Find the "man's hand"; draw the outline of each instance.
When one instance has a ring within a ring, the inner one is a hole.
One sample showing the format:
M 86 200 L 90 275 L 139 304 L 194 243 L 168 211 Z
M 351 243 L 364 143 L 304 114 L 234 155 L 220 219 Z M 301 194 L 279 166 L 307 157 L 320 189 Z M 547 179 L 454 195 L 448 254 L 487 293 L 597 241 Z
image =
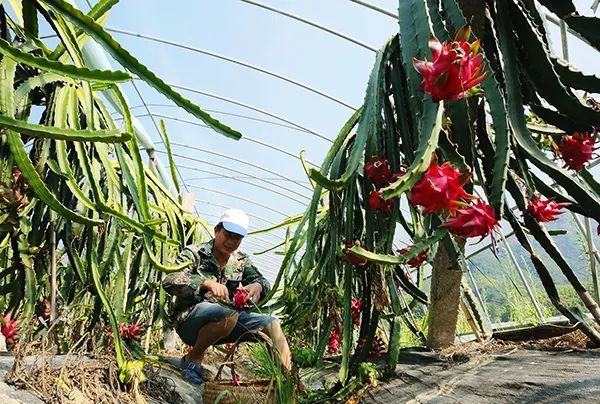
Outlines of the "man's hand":
M 222 300 L 229 301 L 229 294 L 228 290 L 226 286 L 217 282 L 213 280 L 205 280 L 202 285 L 203 288 L 212 293 L 213 297 Z
M 249 294 L 247 299 L 255 304 L 259 302 L 262 291 L 262 285 L 258 283 L 253 283 L 242 287 L 247 290 Z

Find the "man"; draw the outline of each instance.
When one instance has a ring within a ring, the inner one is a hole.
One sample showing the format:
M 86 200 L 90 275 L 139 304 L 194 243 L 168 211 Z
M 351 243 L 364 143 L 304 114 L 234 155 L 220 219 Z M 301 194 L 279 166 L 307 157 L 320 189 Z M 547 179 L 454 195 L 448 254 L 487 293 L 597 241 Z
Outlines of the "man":
M 243 311 L 239 312 L 215 302 L 214 299 L 229 302 L 239 286 L 248 292 L 247 304 L 257 304 L 270 290 L 269 282 L 265 279 L 251 262 L 247 255 L 237 250 L 247 233 L 249 220 L 246 214 L 238 209 L 229 209 L 224 212 L 214 230 L 214 239 L 206 243 L 187 246 L 177 258 L 178 262 L 191 261 L 190 265 L 182 271 L 173 273 L 165 277 L 163 287 L 166 292 L 176 296 L 175 303 L 171 309 L 171 319 L 180 338 L 193 348 L 181 360 L 182 373 L 185 378 L 197 384 L 203 383 L 207 376 L 202 364 L 206 350 L 212 345 L 234 342 L 249 331 L 262 330 L 270 336 L 280 355 L 283 366 L 289 370 L 291 366 L 291 357 L 288 345 L 278 320 L 271 316 Z

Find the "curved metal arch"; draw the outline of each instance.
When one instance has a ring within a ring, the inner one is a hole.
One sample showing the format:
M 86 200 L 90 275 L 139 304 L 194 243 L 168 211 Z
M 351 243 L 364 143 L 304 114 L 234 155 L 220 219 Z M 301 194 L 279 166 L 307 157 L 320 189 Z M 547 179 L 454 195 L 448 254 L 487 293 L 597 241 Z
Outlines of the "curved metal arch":
M 230 156 L 217 152 L 195 146 L 188 145 L 172 141 L 170 141 L 170 144 L 195 150 L 203 152 L 232 160 L 269 173 L 287 181 L 294 183 L 299 186 L 307 190 L 312 192 L 314 190 L 312 188 L 304 184 L 298 182 L 292 178 L 286 176 L 279 173 L 275 171 L 270 170 L 262 166 Z M 302 197 L 306 197 L 308 196 L 290 190 L 290 191 Z M 246 175 L 252 178 L 256 178 L 247 174 Z M 287 187 L 283 189 L 289 190 Z M 275 184 L 269 182 L 270 184 L 275 185 Z
M 264 218 L 255 214 L 253 214 L 246 212 L 249 216 L 263 221 L 272 225 L 280 224 Z M 232 206 L 227 206 L 208 201 L 202 201 L 202 203 L 207 204 L 218 207 L 222 209 L 227 209 L 231 207 Z M 229 195 L 235 197 L 237 198 L 237 196 Z M 286 215 L 287 218 L 290 215 Z
M 233 113 L 219 110 L 210 109 L 202 108 L 206 112 L 236 117 L 268 124 L 285 128 L 305 133 L 311 133 L 310 131 L 293 126 L 280 123 L 264 119 L 257 118 L 247 115 Z M 148 107 L 162 107 L 175 108 L 180 109 L 180 107 L 176 105 L 171 104 L 151 103 L 147 103 Z M 139 109 L 145 106 L 141 104 L 134 106 L 128 108 L 131 110 Z M 113 115 L 118 113 L 118 111 L 113 111 Z
M 322 134 L 275 114 L 269 112 L 239 101 L 190 87 L 175 84 L 171 83 L 167 83 L 170 87 L 202 95 L 236 105 L 240 106 L 247 109 L 252 110 L 271 117 L 296 127 L 314 135 L 319 138 L 324 140 L 329 143 L 333 143 L 333 141 Z M 138 78 L 134 78 L 134 80 L 141 80 Z
M 368 3 L 360 0 L 349 0 L 352 2 L 380 13 L 393 18 L 396 19 L 399 17 L 397 15 L 384 9 Z
M 289 215 L 279 210 L 249 199 L 221 191 L 216 190 L 204 187 L 194 185 L 190 185 L 190 188 L 202 189 L 207 191 L 221 194 L 227 196 L 235 198 L 266 209 L 270 211 L 281 215 L 286 218 L 290 216 Z M 184 168 L 196 171 L 204 172 L 208 172 L 213 173 L 210 171 L 189 166 L 181 165 L 182 168 Z
M 348 0 L 357 4 L 375 11 L 379 13 L 398 20 L 398 15 L 364 1 L 358 0 Z M 550 14 L 546 13 L 545 18 L 550 22 L 560 28 L 561 26 L 561 20 Z M 582 37 L 579 33 L 568 27 L 566 27 L 566 31 L 570 34 L 584 42 L 588 43 L 586 39 Z M 595 4 L 599 3 L 596 0 Z
M 213 174 L 215 175 L 210 175 L 197 177 L 187 178 L 188 181 L 205 180 L 217 180 L 223 177 L 219 176 L 221 175 Z M 281 179 L 282 178 L 268 177 L 261 177 L 263 178 L 270 181 L 280 181 L 289 182 L 289 180 Z M 252 178 L 249 176 L 245 175 L 242 175 L 238 176 L 230 176 L 235 179 L 240 178 Z M 308 181 L 304 181 L 292 180 L 296 183 L 308 184 Z
M 106 30 L 110 32 L 122 34 L 172 46 L 213 57 L 219 59 L 254 70 L 292 84 L 332 101 L 349 109 L 356 110 L 356 108 L 350 104 L 333 96 L 300 82 L 283 75 L 274 72 L 233 58 L 202 49 L 159 38 L 132 32 L 120 29 L 107 27 Z
M 301 161 L 300 157 L 286 150 L 255 139 L 248 136 L 242 136 L 241 141 L 246 140 L 263 146 L 294 158 Z M 205 128 L 210 129 L 207 125 L 194 121 L 163 114 L 153 113 L 154 116 L 166 119 L 185 123 Z M 308 160 L 304 160 L 308 163 L 318 169 L 321 167 L 317 164 Z M 150 116 L 147 114 L 134 115 L 139 118 L 146 116 Z
M 227 178 L 260 188 L 266 191 L 274 193 L 284 197 L 299 204 L 304 206 L 305 204 L 301 201 L 286 194 L 270 188 L 257 184 L 223 174 L 222 177 Z M 227 167 L 211 162 L 193 157 L 188 156 L 181 154 L 175 153 L 171 153 L 173 156 L 188 160 L 206 164 L 230 171 L 240 174 L 249 174 Z M 253 179 L 264 182 L 268 184 L 277 186 L 277 184 L 273 184 L 259 177 L 252 176 Z M 165 150 L 156 150 L 156 152 L 164 154 L 168 154 Z M 300 194 L 300 195 L 310 201 L 310 198 L 306 196 Z M 214 172 L 210 173 L 218 174 Z M 284 189 L 288 190 L 287 188 Z
M 316 28 L 343 39 L 366 49 L 373 52 L 377 52 L 378 49 L 356 39 L 324 26 L 291 13 L 260 3 L 250 0 L 241 0 L 242 2 L 265 9 L 298 21 Z
M 261 242 L 260 243 L 259 247 L 264 246 L 272 246 L 274 241 L 272 240 L 268 240 L 263 237 L 257 235 L 253 235 L 251 239 L 244 240 L 247 241 L 253 241 L 257 240 Z M 211 217 L 217 219 L 218 221 L 219 217 L 219 216 L 207 212 L 203 212 L 199 211 L 200 214 L 202 214 L 207 217 Z M 256 230 L 260 230 L 254 226 L 250 226 L 248 230 L 249 230 L 249 232 Z

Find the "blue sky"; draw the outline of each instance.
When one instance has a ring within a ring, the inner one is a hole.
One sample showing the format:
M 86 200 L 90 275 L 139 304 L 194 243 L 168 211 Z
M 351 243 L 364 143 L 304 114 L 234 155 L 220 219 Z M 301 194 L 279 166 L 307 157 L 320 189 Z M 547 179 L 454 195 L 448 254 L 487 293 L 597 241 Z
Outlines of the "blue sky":
M 227 56 L 280 74 L 329 94 L 353 106 L 361 104 L 374 57 L 373 52 L 310 26 L 238 0 L 190 1 L 127 0 L 119 2 L 112 11 L 106 27 L 156 37 Z M 259 142 L 270 144 L 296 156 L 304 149 L 309 162 L 320 163 L 329 147 L 328 142 L 305 132 L 225 114 L 236 114 L 274 121 L 271 117 L 213 98 L 185 91 L 181 92 L 221 120 L 242 132 L 245 138 L 237 142 L 223 137 L 205 128 L 176 120 L 195 120 L 143 83 L 136 82 L 137 88 L 153 113 L 170 117 L 166 122 L 171 141 L 184 146 L 173 145 L 177 162 L 190 190 L 195 192 L 198 212 L 213 224 L 224 207 L 233 206 L 246 210 L 251 216 L 251 226 L 262 228 L 281 221 L 288 215 L 302 212 L 311 193 L 296 182 L 308 183 L 299 160 L 284 153 L 264 147 Z M 167 82 L 196 89 L 238 101 L 283 117 L 331 139 L 353 111 L 349 108 L 273 77 L 212 57 L 120 33 L 112 33 L 122 45 Z M 348 0 L 265 0 L 261 2 L 326 26 L 377 48 L 397 32 L 397 21 Z M 571 60 L 585 72 L 598 74 L 597 58 L 590 58 L 586 47 L 578 40 L 569 38 Z M 250 238 L 244 242 L 244 249 L 253 253 L 280 241 L 280 232 Z M 272 280 L 281 258 L 269 252 L 254 259 L 268 277 Z M 157 143 L 161 140 L 150 117 L 141 115 L 140 120 Z M 371 4 L 396 13 L 397 0 L 369 0 Z M 125 87 L 132 107 L 141 105 L 140 97 L 130 83 Z M 578 0 L 580 11 L 589 15 L 590 0 Z M 254 167 L 213 154 L 204 150 L 225 155 L 260 166 Z M 145 108 L 135 108 L 135 114 L 146 115 Z M 83 0 L 77 0 L 83 11 L 89 8 Z M 278 173 L 297 182 L 286 180 L 272 173 Z M 157 144 L 157 150 L 165 150 L 161 144 Z M 165 161 L 165 155 L 158 154 Z

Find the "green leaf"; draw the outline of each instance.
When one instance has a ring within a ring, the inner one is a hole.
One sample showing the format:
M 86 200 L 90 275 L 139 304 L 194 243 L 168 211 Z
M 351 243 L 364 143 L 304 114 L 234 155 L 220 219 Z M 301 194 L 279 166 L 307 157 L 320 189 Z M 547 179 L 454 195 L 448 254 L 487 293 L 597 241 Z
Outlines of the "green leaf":
M 132 137 L 127 144 L 129 151 L 128 157 L 132 159 L 135 171 L 134 184 L 128 181 L 128 186 L 131 194 L 136 196 L 137 202 L 138 212 L 144 222 L 150 220 L 150 214 L 148 206 L 148 198 L 146 180 L 146 176 L 144 171 L 144 167 L 136 137 Z M 125 126 L 127 131 L 134 131 L 131 119 L 129 108 L 123 95 L 118 87 L 114 86 L 112 90 L 120 105 L 124 118 Z M 122 169 L 125 169 L 122 159 L 120 159 Z
M 358 124 L 358 128 L 346 164 L 345 171 L 337 178 L 330 179 L 326 177 L 314 168 L 310 170 L 310 177 L 328 190 L 340 190 L 344 188 L 348 182 L 355 174 L 360 164 L 364 157 L 364 150 L 369 138 L 378 136 L 380 126 L 381 128 L 382 114 L 382 101 L 385 90 L 384 85 L 385 75 L 385 71 L 389 57 L 392 43 L 390 39 L 384 47 L 377 52 L 375 63 L 370 76 L 360 117 Z
M 598 199 L 600 199 L 600 184 L 594 177 L 588 169 L 584 167 L 581 172 L 580 171 L 581 176 L 590 188 L 595 194 Z
M 431 163 L 433 154 L 437 147 L 444 109 L 442 100 L 440 103 L 434 103 L 428 94 L 424 100 L 423 116 L 421 122 L 421 137 L 418 149 L 415 154 L 415 158 L 405 174 L 396 181 L 388 186 L 381 189 L 382 194 L 385 199 L 396 197 L 405 192 L 418 182 L 422 175 L 427 169 Z
M 438 229 L 427 239 L 417 242 L 414 245 L 410 250 L 403 254 L 397 255 L 379 254 L 368 251 L 359 246 L 353 246 L 349 251 L 353 254 L 366 259 L 371 262 L 375 263 L 396 265 L 401 264 L 414 257 L 426 250 L 436 243 L 448 234 L 447 229 Z
M 566 16 L 577 12 L 576 8 L 571 0 L 540 0 L 541 4 L 562 19 Z
M 23 22 L 24 28 L 31 36 L 36 37 L 39 35 L 37 12 L 35 8 L 34 0 L 22 0 L 22 8 Z
M 566 61 L 562 59 L 552 58 L 553 65 L 559 76 L 561 82 L 562 82 L 567 86 L 577 89 L 583 90 L 592 93 L 600 93 L 600 78 L 596 75 L 588 75 L 584 74 Z
M 528 212 L 523 212 L 525 225 L 529 230 L 534 238 L 544 249 L 553 260 L 554 260 L 571 284 L 578 292 L 585 291 L 585 288 L 578 278 L 565 257 L 560 251 L 558 247 L 543 225 L 542 225 L 533 217 Z
M 146 82 L 158 91 L 170 99 L 177 105 L 181 107 L 202 121 L 216 131 L 226 136 L 236 139 L 241 138 L 241 134 L 213 118 L 194 103 L 180 95 L 133 56 L 117 42 L 98 24 L 91 18 L 75 8 L 63 0 L 42 0 L 47 4 L 51 6 L 55 11 L 65 18 L 69 19 L 72 23 L 80 28 L 92 37 L 110 53 L 116 61 Z
M 158 269 L 163 272 L 167 273 L 180 271 L 190 265 L 192 261 L 185 261 L 176 265 L 171 266 L 165 265 L 157 258 L 152 250 L 152 245 L 151 238 L 145 235 L 144 236 L 144 244 L 146 253 L 152 264 Z
M 65 77 L 55 73 L 42 73 L 40 74 L 29 78 L 21 83 L 14 92 L 14 109 L 16 114 L 18 114 L 23 110 L 27 108 L 30 104 L 28 97 L 30 93 L 33 89 L 45 86 L 45 85 L 59 81 L 65 81 Z
M 120 1 L 118 0 L 101 0 L 95 3 L 93 8 L 87 14 L 90 18 L 99 22 L 103 17 L 104 19 L 109 10 Z M 64 44 L 60 43 L 52 53 L 49 58 L 55 60 L 59 59 L 65 50 Z M 83 30 L 77 29 L 76 36 L 79 42 L 80 38 L 83 34 Z
M 149 227 L 145 226 L 141 223 L 131 218 L 127 215 L 121 212 L 116 209 L 103 204 L 99 204 L 98 209 L 117 218 L 126 226 L 140 234 L 143 234 L 151 238 L 157 239 L 169 245 L 177 247 L 180 246 L 178 242 L 161 233 L 160 232 Z
M 248 234 L 253 235 L 265 233 L 284 227 L 288 227 L 300 222 L 304 214 L 296 214 L 298 215 L 291 216 L 286 219 L 282 222 L 278 224 L 271 226 L 267 228 L 256 230 Z M 318 210 L 318 213 L 323 212 L 327 208 L 322 208 Z
M 509 20 L 503 23 L 504 16 L 498 18 L 498 25 L 511 23 L 518 36 L 518 43 L 519 57 L 517 62 L 541 96 L 561 113 L 583 125 L 596 127 L 600 126 L 600 113 L 583 105 L 579 99 L 569 91 L 565 87 L 560 81 L 549 56 L 551 53 L 538 32 L 527 18 L 524 10 L 510 1 L 513 6 L 511 10 Z M 513 55 L 507 55 L 503 52 L 505 61 Z M 515 40 L 514 32 L 509 39 Z
M 571 15 L 564 18 L 567 25 L 572 29 L 577 32 L 592 46 L 597 50 L 600 51 L 600 18 L 578 15 Z
M 88 269 L 91 274 L 96 292 L 100 299 L 104 308 L 107 312 L 113 333 L 114 346 L 118 365 L 120 369 L 125 365 L 126 361 L 122 345 L 122 341 L 119 332 L 118 323 L 110 302 L 105 292 L 105 288 L 102 284 L 97 261 L 96 251 L 94 230 L 89 227 L 88 232 L 86 251 Z
M 4 55 L 16 61 L 39 69 L 43 71 L 56 73 L 78 80 L 82 80 L 102 82 L 124 82 L 130 80 L 131 76 L 127 73 L 122 71 L 116 71 L 96 70 L 65 64 L 38 56 L 34 56 L 28 53 L 22 51 L 12 46 L 5 39 L 0 39 L 0 54 Z
M 81 188 L 71 168 L 68 156 L 66 143 L 62 140 L 56 140 L 54 144 L 57 162 L 60 169 L 67 177 L 67 185 L 75 197 L 86 207 L 92 210 L 96 210 L 96 204 L 90 200 L 88 195 Z M 72 87 L 63 87 L 56 90 L 54 94 L 54 102 L 53 106 L 54 114 L 54 125 L 59 128 L 63 128 L 67 126 L 67 105 L 69 101 L 69 96 L 68 92 L 72 92 Z
M 19 256 L 25 272 L 25 293 L 24 306 L 21 315 L 21 320 L 26 327 L 26 322 L 33 316 L 36 299 L 36 282 L 37 282 L 34 269 L 34 262 L 33 257 L 30 251 L 30 247 L 25 234 L 21 233 L 18 239 Z
M 173 157 L 171 149 L 170 141 L 167 132 L 165 123 L 163 119 L 160 119 L 160 126 L 163 137 L 168 158 L 171 176 L 174 185 L 177 192 L 177 196 L 181 194 L 180 190 L 179 183 L 177 176 L 176 166 Z
M 59 200 L 50 190 L 41 178 L 29 156 L 20 135 L 9 129 L 5 131 L 6 139 L 15 162 L 21 171 L 23 176 L 27 181 L 30 188 L 37 196 L 41 200 L 49 207 L 63 217 L 79 223 L 94 226 L 104 223 L 103 221 L 89 218 L 66 207 Z M 16 62 L 10 58 L 3 58 L 0 64 L 0 114 L 12 114 L 13 108 L 12 100 L 13 90 L 14 75 L 16 67 Z
M 500 40 L 500 45 L 505 61 L 506 96 L 510 123 L 517 142 L 532 163 L 551 177 L 569 193 L 579 203 L 588 207 L 593 213 L 596 220 L 600 221 L 600 204 L 597 199 L 591 196 L 589 190 L 584 189 L 581 184 L 572 177 L 570 172 L 560 168 L 539 149 L 526 125 L 521 91 L 520 86 L 518 64 L 516 59 L 517 55 L 514 42 L 514 34 L 510 23 L 514 18 L 505 2 L 498 2 L 498 36 Z
M 400 317 L 395 317 L 392 321 L 390 332 L 390 338 L 388 351 L 388 355 L 386 363 L 386 370 L 385 374 L 392 377 L 395 373 L 396 367 L 399 359 L 401 344 L 400 346 L 401 338 L 401 333 L 402 323 Z
M 47 138 L 58 140 L 102 142 L 123 142 L 132 138 L 131 134 L 127 133 L 122 133 L 118 130 L 90 130 L 70 129 L 60 128 L 49 126 L 34 124 L 19 120 L 14 119 L 4 115 L 0 115 L 0 126 L 23 134 L 36 137 Z
M 422 80 L 421 75 L 413 68 L 413 56 L 419 59 L 430 58 L 430 53 L 428 47 L 428 43 L 431 35 L 425 2 L 421 0 L 406 0 L 398 2 L 399 39 L 400 43 L 403 66 L 407 76 L 408 96 L 410 111 L 416 123 L 422 118 L 422 102 L 424 94 L 420 89 L 420 84 Z

